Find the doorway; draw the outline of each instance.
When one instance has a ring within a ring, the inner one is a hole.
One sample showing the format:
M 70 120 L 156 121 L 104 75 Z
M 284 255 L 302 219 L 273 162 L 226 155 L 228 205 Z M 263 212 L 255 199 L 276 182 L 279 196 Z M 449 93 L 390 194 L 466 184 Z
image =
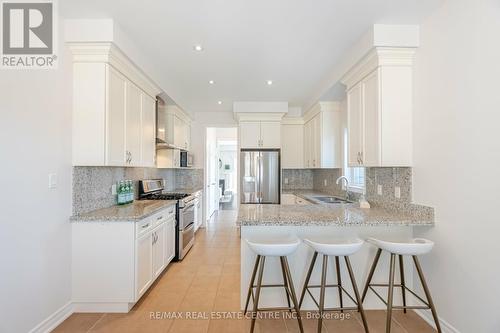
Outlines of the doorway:
M 237 210 L 238 202 L 238 132 L 236 127 L 207 127 L 206 138 L 205 168 L 206 172 L 205 179 L 206 194 L 207 220 L 211 220 L 218 215 L 219 210 Z

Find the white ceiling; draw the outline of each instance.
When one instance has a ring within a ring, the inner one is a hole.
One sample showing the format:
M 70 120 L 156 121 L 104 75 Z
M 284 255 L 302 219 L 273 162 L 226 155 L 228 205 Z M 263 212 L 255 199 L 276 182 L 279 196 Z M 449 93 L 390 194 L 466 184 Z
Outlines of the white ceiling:
M 176 103 L 189 112 L 225 110 L 232 110 L 232 101 L 288 101 L 291 106 L 302 106 L 315 94 L 321 93 L 318 84 L 326 78 L 344 52 L 355 42 L 375 23 L 394 24 L 417 24 L 443 1 L 439 0 L 232 0 L 192 1 L 152 0 L 134 1 L 112 0 L 65 0 L 58 3 L 65 18 L 113 18 L 128 35 L 157 66 L 157 82 Z M 195 44 L 202 44 L 205 51 L 199 52 L 192 51 Z M 268 79 L 274 80 L 272 87 L 265 84 Z M 216 80 L 215 85 L 209 85 L 208 80 Z M 223 101 L 222 105 L 216 104 L 219 100 Z

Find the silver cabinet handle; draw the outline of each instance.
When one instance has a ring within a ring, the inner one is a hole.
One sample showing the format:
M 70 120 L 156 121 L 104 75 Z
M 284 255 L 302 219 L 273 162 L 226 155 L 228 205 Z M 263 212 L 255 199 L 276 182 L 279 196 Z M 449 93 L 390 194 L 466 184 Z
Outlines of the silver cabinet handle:
M 143 229 L 148 228 L 150 225 L 150 223 L 148 223 L 142 226 L 140 227 Z
M 159 216 L 158 218 L 157 216 L 157 221 L 163 219 L 163 216 Z

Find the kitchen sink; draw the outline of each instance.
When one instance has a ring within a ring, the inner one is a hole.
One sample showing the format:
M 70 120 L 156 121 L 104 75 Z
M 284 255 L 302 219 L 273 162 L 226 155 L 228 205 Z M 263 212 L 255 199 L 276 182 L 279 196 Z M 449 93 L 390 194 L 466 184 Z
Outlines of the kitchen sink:
M 352 202 L 347 200 L 332 196 L 317 196 L 313 198 L 324 203 L 337 204 L 343 204 L 352 203 Z

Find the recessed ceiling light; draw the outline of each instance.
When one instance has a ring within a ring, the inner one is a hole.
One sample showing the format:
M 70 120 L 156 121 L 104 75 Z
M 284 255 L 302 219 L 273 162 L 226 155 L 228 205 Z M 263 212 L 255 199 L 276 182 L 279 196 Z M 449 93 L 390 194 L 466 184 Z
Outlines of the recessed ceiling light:
M 267 82 L 267 85 L 272 85 L 273 83 L 273 81 L 271 80 L 267 80 L 266 84 Z
M 216 102 L 220 105 L 224 102 L 221 101 Z
M 209 80 L 208 83 L 212 85 L 216 82 L 213 80 Z
M 201 45 L 194 45 L 193 48 L 195 51 L 203 51 L 203 46 Z

